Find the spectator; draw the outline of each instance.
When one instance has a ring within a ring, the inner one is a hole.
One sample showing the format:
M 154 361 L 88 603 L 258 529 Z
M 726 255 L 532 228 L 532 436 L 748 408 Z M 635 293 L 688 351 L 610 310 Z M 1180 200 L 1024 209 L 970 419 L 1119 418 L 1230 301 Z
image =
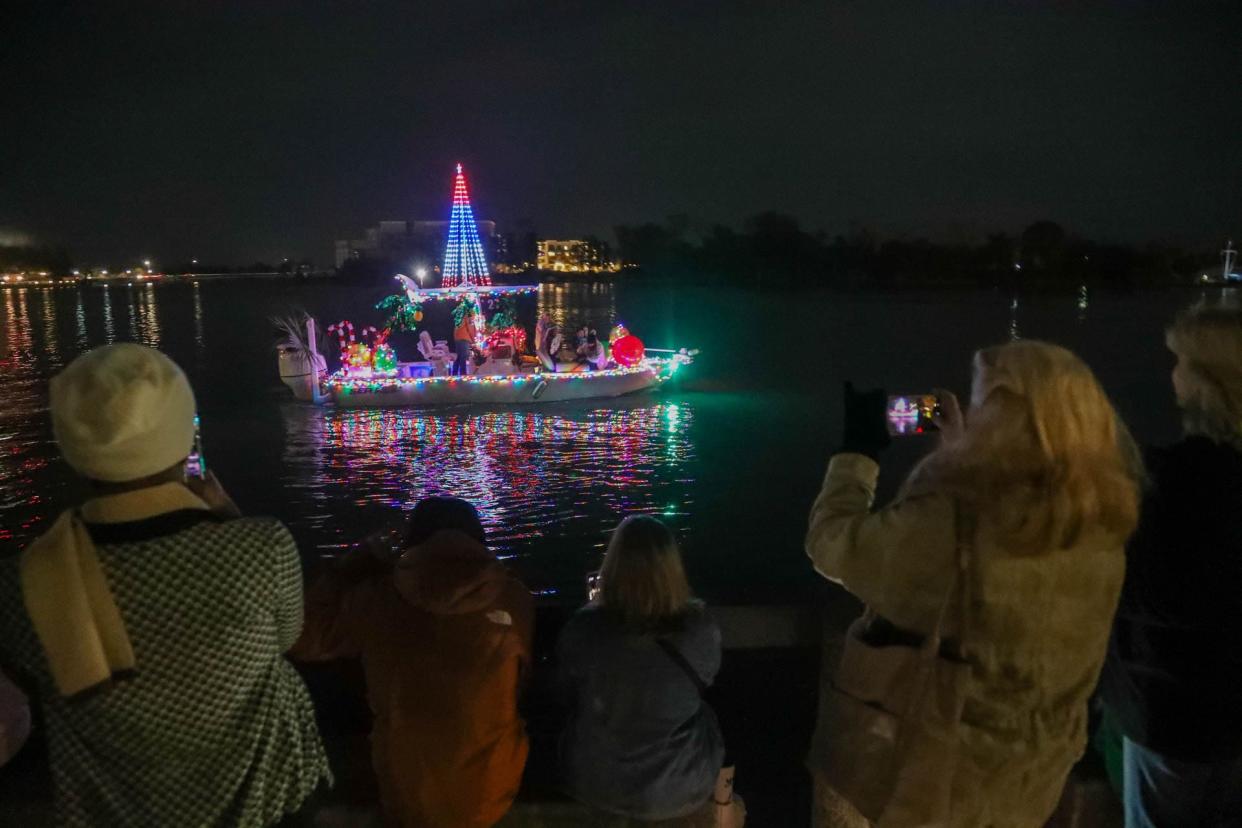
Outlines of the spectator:
M 1242 589 L 1242 364 L 1242 312 L 1236 309 L 1196 308 L 1180 315 L 1167 334 L 1168 345 L 1178 359 L 1171 379 L 1185 430 L 1180 442 L 1148 453 L 1149 482 L 1138 528 L 1129 544 L 1126 576 L 1101 693 L 1123 734 L 1123 765 L 1126 824 L 1130 828 L 1157 826 L 1217 826 L 1242 824 L 1242 709 L 1238 695 L 1242 682 L 1242 621 L 1235 606 Z
M 33 679 L 44 716 L 59 822 L 76 826 L 264 826 L 298 810 L 328 773 L 307 690 L 281 653 L 295 641 L 302 622 L 301 566 L 293 539 L 280 522 L 242 517 L 214 477 L 187 479 L 184 467 L 195 437 L 195 399 L 183 372 L 161 352 L 134 344 L 116 344 L 83 354 L 51 381 L 50 406 L 54 433 L 66 462 L 89 481 L 92 495 L 79 509 L 66 512 L 16 560 L 5 561 L 0 574 L 0 645 L 5 661 Z
M 957 760 L 923 765 L 929 787 L 945 794 L 938 803 L 922 791 L 903 805 L 931 823 L 958 826 L 1042 826 L 1054 809 L 1068 773 L 1086 744 L 1087 700 L 1098 679 L 1123 576 L 1123 545 L 1137 518 L 1137 462 L 1124 429 L 1089 368 L 1067 349 L 1024 340 L 977 353 L 970 408 L 964 420 L 952 395 L 943 392 L 942 443 L 912 472 L 894 503 L 871 513 L 880 451 L 888 444 L 882 391 L 859 396 L 846 388 L 845 440 L 832 460 L 811 516 L 806 549 L 817 570 L 864 601 L 872 612 L 849 635 L 891 654 L 895 645 L 918 646 L 938 630 L 942 644 L 934 661 L 952 664 L 964 679 L 952 690 L 964 712 L 953 718 L 943 755 Z M 866 823 L 832 784 L 842 773 L 830 760 L 842 730 L 832 716 L 848 709 L 834 688 L 852 684 L 849 673 L 840 673 L 825 693 L 809 763 L 815 777 L 817 825 Z M 853 759 L 865 785 L 886 779 L 887 768 L 862 756 Z M 864 814 L 872 820 L 900 803 L 880 796 Z M 898 741 L 921 723 L 898 720 Z M 913 765 L 900 765 L 892 770 L 902 777 Z M 924 704 L 935 687 L 909 704 Z M 894 780 L 887 791 L 907 793 Z M 897 762 L 916 761 L 898 751 Z
M 307 659 L 361 657 L 373 715 L 372 754 L 386 820 L 395 825 L 470 828 L 494 825 L 508 811 L 520 785 L 529 744 L 518 706 L 519 691 L 530 668 L 534 605 L 529 591 L 510 575 L 486 546 L 484 530 L 472 505 L 456 498 L 434 497 L 419 501 L 411 515 L 399 560 L 374 542 L 351 552 L 320 578 L 308 594 L 306 627 L 293 655 Z
M 737 825 L 744 814 L 740 801 L 730 802 L 731 768 L 722 770 L 726 748 L 714 713 L 701 697 L 702 689 L 712 683 L 721 663 L 721 636 L 702 604 L 692 597 L 675 539 L 667 527 L 652 517 L 628 517 L 615 529 L 600 572 L 600 596 L 579 610 L 563 629 L 557 646 L 561 680 L 576 703 L 561 741 L 562 771 L 572 796 L 600 810 L 640 820 L 665 820 L 701 814 L 714 815 L 719 806 Z M 719 803 L 715 802 L 718 780 L 723 774 Z

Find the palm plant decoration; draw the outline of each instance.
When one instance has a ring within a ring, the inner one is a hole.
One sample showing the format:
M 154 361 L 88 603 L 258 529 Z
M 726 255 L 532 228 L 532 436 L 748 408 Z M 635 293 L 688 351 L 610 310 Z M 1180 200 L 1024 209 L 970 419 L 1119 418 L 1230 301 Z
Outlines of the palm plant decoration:
M 414 331 L 423 317 L 422 305 L 413 303 L 405 294 L 394 294 L 383 299 L 376 305 L 376 309 L 382 311 L 386 314 L 386 328 L 397 331 Z
M 314 365 L 322 370 L 324 366 L 323 357 L 318 347 L 322 344 L 322 335 L 316 325 L 316 341 L 312 342 L 309 336 L 307 323 L 311 318 L 308 312 L 298 309 L 270 318 L 279 336 L 276 346 L 281 353 L 293 359 L 302 360 Z

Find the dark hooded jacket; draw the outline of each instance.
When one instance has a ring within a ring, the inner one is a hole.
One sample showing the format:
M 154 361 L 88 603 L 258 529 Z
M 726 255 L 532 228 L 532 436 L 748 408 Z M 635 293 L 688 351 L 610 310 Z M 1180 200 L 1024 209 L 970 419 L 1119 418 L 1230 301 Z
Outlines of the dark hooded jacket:
M 1198 435 L 1148 455 L 1150 486 L 1144 497 L 1139 526 L 1127 546 L 1126 578 L 1101 685 L 1101 694 L 1126 736 L 1150 750 L 1184 761 L 1207 762 L 1242 757 L 1242 618 L 1237 605 L 1242 589 L 1242 453 Z
M 517 704 L 519 688 L 530 665 L 534 605 L 529 591 L 508 573 L 487 547 L 462 532 L 440 531 L 424 543 L 406 551 L 393 569 L 354 580 L 329 572 L 308 591 L 305 629 L 291 656 L 311 660 L 354 656 L 362 659 L 373 714 L 372 751 L 386 820 L 404 826 L 491 826 L 507 812 L 518 790 L 529 745 Z

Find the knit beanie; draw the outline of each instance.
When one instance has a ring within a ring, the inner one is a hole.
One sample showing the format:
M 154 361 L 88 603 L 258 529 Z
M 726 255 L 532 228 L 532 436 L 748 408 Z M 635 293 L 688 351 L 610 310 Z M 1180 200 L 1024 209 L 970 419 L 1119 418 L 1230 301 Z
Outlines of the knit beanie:
M 194 440 L 196 406 L 193 392 L 182 370 L 168 357 L 154 349 L 130 342 L 100 347 L 77 358 L 50 382 L 50 409 L 54 436 L 67 463 L 86 478 L 107 482 L 125 482 L 140 479 L 167 469 L 189 456 Z

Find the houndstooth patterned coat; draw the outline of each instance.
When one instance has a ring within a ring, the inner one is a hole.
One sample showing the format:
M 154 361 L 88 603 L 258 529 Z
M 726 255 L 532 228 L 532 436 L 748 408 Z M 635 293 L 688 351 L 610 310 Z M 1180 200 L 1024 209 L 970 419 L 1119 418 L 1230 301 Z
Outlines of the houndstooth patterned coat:
M 298 554 L 288 530 L 275 520 L 248 518 L 220 522 L 202 512 L 175 512 L 135 523 L 88 526 L 135 652 L 135 675 L 67 700 L 59 697 L 23 604 L 16 559 L 0 562 L 0 654 L 8 666 L 19 668 L 38 684 L 60 821 L 72 826 L 264 826 L 295 810 L 329 773 L 307 690 L 283 654 L 297 638 L 302 624 L 302 587 Z

